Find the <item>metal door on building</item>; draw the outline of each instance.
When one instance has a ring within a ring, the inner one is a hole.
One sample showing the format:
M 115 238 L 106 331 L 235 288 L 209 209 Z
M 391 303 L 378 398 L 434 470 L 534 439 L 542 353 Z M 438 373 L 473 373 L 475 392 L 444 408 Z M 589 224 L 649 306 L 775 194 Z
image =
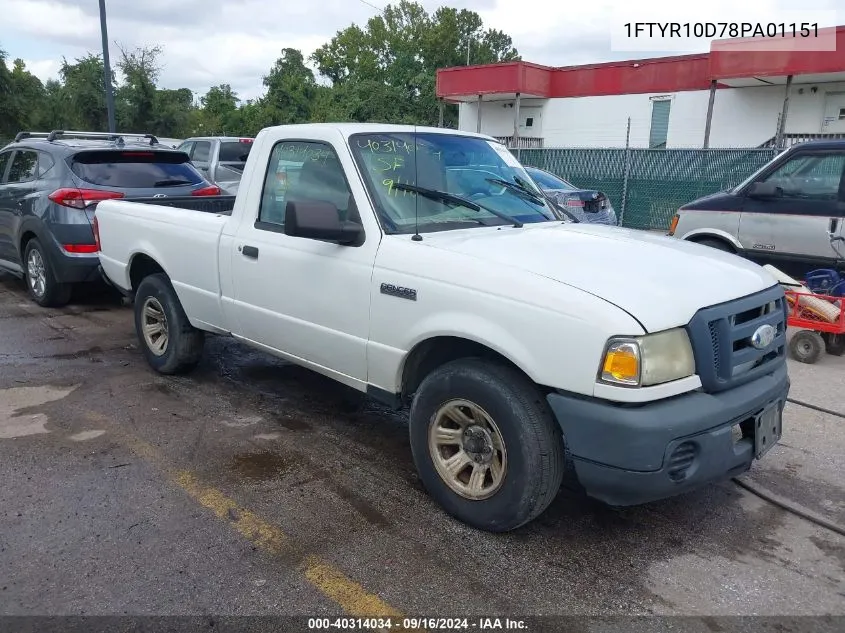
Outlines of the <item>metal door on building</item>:
M 831 92 L 826 94 L 824 115 L 821 132 L 824 134 L 830 134 L 845 133 L 845 92 Z

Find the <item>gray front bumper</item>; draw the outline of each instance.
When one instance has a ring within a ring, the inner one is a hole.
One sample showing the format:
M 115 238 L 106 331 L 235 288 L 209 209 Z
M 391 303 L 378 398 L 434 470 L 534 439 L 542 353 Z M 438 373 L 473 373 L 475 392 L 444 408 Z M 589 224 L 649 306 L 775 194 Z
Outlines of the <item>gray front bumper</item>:
M 695 392 L 656 402 L 639 405 L 623 405 L 556 392 L 549 395 L 547 399 L 562 429 L 579 481 L 589 495 L 612 505 L 635 505 L 680 494 L 708 483 L 732 477 L 749 469 L 755 455 L 753 432 L 734 442 L 732 427 L 751 418 L 772 402 L 785 402 L 790 386 L 785 363 L 772 373 L 730 390 L 714 394 Z M 679 478 L 677 468 L 679 456 L 683 456 L 686 467 Z

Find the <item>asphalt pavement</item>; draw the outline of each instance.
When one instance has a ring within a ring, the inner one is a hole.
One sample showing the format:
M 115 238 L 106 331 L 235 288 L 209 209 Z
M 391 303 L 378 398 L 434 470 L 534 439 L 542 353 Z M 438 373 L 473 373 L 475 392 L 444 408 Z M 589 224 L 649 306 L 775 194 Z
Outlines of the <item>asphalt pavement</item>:
M 251 615 L 356 616 L 551 615 L 845 615 L 845 538 L 768 502 L 729 481 L 676 498 L 633 508 L 612 509 L 566 488 L 544 516 L 514 533 L 498 535 L 477 532 L 446 516 L 424 492 L 414 472 L 404 417 L 317 375 L 219 337 L 208 338 L 202 365 L 188 377 L 163 377 L 151 372 L 137 347 L 130 310 L 114 296 L 92 291 L 62 309 L 41 309 L 29 301 L 19 280 L 0 276 L 0 615 Z M 845 419 L 789 403 L 783 439 L 745 478 L 837 524 L 845 524 Z M 793 398 L 844 413 L 845 358 L 826 356 L 813 367 L 790 362 Z

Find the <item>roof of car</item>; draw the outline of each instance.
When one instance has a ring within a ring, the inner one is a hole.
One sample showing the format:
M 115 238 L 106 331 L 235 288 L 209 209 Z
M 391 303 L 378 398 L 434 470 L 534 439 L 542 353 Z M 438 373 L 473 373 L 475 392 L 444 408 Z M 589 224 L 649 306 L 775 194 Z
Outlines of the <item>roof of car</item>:
M 1 149 L 12 149 L 17 148 L 39 150 L 64 150 L 69 153 L 82 149 L 140 149 L 162 151 L 177 151 L 173 148 L 164 144 L 151 144 L 147 141 L 143 141 L 131 139 L 126 140 L 122 143 L 107 139 L 91 139 L 75 138 L 57 139 L 51 142 L 45 138 L 29 137 L 18 141 L 13 141 Z
M 822 150 L 829 149 L 833 149 L 840 150 L 845 148 L 845 139 L 816 139 L 797 143 L 789 147 L 788 150 L 805 149 L 805 148 Z
M 310 129 L 334 129 L 346 136 L 361 133 L 428 133 L 443 134 L 479 138 L 486 140 L 495 140 L 494 137 L 484 134 L 448 128 L 382 123 L 360 123 L 339 122 L 335 123 L 315 123 L 293 124 L 268 127 L 261 131 L 289 131 L 300 130 L 304 132 Z

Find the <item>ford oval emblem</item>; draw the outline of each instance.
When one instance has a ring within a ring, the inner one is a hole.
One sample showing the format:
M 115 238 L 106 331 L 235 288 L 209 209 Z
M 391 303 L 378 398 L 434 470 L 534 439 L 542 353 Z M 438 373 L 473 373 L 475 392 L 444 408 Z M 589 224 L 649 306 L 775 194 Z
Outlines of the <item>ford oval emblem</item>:
M 753 347 L 760 350 L 767 348 L 774 340 L 776 333 L 775 329 L 772 325 L 766 324 L 756 329 L 752 335 L 750 341 Z

